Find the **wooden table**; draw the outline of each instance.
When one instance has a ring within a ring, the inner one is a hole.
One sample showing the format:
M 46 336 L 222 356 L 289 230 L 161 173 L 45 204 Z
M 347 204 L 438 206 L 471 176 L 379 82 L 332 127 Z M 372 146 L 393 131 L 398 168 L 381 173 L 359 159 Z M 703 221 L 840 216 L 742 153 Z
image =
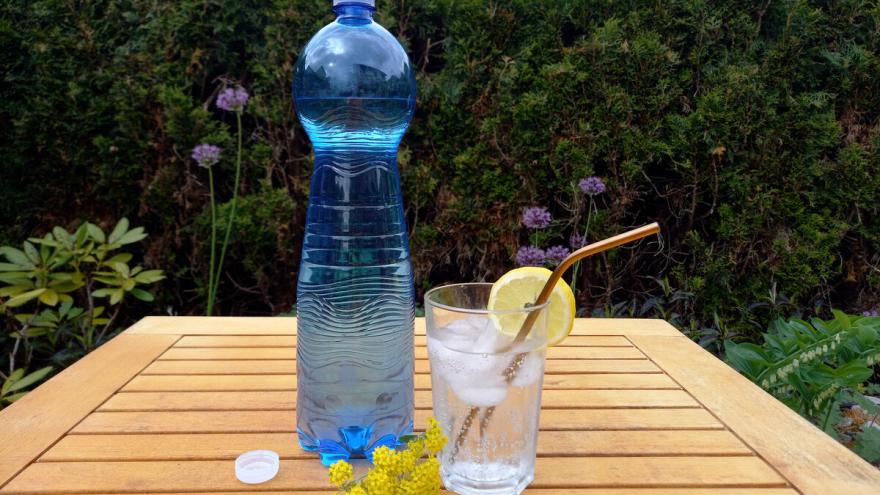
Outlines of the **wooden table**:
M 0 413 L 0 493 L 201 493 L 263 491 L 329 495 L 325 468 L 299 448 L 295 438 L 295 320 L 290 318 L 148 317 Z M 536 479 L 528 493 L 539 495 L 579 494 L 704 495 L 880 494 L 879 472 L 660 320 L 578 319 L 572 336 L 548 353 Z M 269 483 L 250 488 L 235 481 L 232 458 L 256 447 L 279 451 L 283 460 L 279 476 Z M 424 321 L 417 321 L 416 426 L 422 426 L 431 408 L 429 369 L 425 350 Z

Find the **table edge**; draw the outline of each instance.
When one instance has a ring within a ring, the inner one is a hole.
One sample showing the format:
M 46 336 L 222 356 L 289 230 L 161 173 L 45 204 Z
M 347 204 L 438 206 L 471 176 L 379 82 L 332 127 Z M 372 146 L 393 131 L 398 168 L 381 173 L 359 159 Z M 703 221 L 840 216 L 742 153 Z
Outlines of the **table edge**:
M 296 335 L 297 317 L 271 316 L 266 317 L 146 316 L 123 333 L 130 334 L 202 335 Z M 620 318 L 576 318 L 571 335 L 582 336 L 617 336 L 650 335 L 681 336 L 682 334 L 665 320 L 657 319 Z M 415 321 L 415 331 L 417 335 L 425 335 L 425 317 L 417 317 Z
M 0 489 L 4 486 L 114 393 L 177 341 L 179 337 L 171 335 L 152 335 L 120 334 L 81 359 L 0 412 Z
M 687 337 L 643 336 L 630 336 L 629 340 L 684 389 L 783 476 L 800 492 L 806 495 L 825 495 L 829 493 L 874 494 L 880 492 L 880 471 L 710 353 Z M 773 428 L 763 428 L 751 417 L 752 413 L 760 417 L 772 417 Z

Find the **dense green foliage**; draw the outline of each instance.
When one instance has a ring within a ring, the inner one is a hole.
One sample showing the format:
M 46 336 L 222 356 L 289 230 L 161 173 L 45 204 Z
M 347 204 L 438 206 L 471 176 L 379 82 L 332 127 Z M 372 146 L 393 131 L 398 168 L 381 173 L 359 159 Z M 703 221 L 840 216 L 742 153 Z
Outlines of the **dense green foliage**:
M 713 330 L 715 337 L 756 334 L 767 321 L 766 306 L 750 306 L 776 286 L 797 308 L 834 307 L 856 311 L 875 307 L 880 299 L 880 123 L 880 6 L 875 2 L 849 0 L 822 2 L 513 0 L 509 1 L 380 0 L 377 19 L 399 37 L 417 65 L 420 91 L 417 114 L 401 148 L 400 162 L 419 289 L 454 280 L 493 279 L 512 266 L 517 247 L 529 239 L 518 218 L 524 206 L 547 205 L 556 219 L 546 234 L 548 242 L 563 243 L 584 212 L 578 179 L 597 174 L 609 185 L 592 220 L 592 239 L 657 219 L 664 227 L 663 239 L 600 257 L 581 267 L 592 288 L 580 293 L 582 308 L 625 307 L 636 314 L 668 298 L 684 324 Z M 213 97 L 226 80 L 241 83 L 254 97 L 247 107 L 241 213 L 220 289 L 219 312 L 245 314 L 285 311 L 292 305 L 311 161 L 309 142 L 291 111 L 291 71 L 298 52 L 312 34 L 332 19 L 327 0 L 245 0 L 105 1 L 4 0 L 0 19 L 1 121 L 7 124 L 0 140 L 0 242 L 18 243 L 32 233 L 94 217 L 107 226 L 124 213 L 153 233 L 146 245 L 146 260 L 168 272 L 159 305 L 181 313 L 201 313 L 206 275 L 207 177 L 188 157 L 194 145 L 206 141 L 225 148 L 217 173 L 221 199 L 230 199 L 234 119 L 214 108 Z M 693 297 L 669 299 L 670 288 Z
M 95 224 L 84 222 L 73 233 L 57 226 L 42 237 L 24 241 L 21 249 L 11 246 L 0 246 L 0 340 L 0 407 L 23 396 L 26 388 L 46 377 L 54 368 L 66 366 L 104 342 L 128 322 L 121 312 L 126 302 L 137 300 L 148 303 L 155 299 L 146 287 L 165 278 L 161 270 L 149 270 L 131 263 L 133 254 L 122 249 L 143 241 L 147 236 L 142 227 L 130 229 L 128 219 L 122 218 L 111 231 L 106 233 Z
M 862 405 L 870 415 L 878 414 L 878 406 L 861 395 L 868 387 L 876 394 L 877 385 L 867 383 L 874 373 L 873 366 L 880 361 L 880 318 L 850 316 L 834 310 L 834 318 L 827 321 L 815 318 L 809 322 L 797 319 L 786 320 L 778 319 L 772 322 L 762 344 L 725 342 L 726 357 L 730 364 L 764 389 L 831 435 L 837 437 L 842 405 L 856 403 Z M 880 461 L 880 430 L 867 423 L 859 433 L 854 448 L 870 462 Z

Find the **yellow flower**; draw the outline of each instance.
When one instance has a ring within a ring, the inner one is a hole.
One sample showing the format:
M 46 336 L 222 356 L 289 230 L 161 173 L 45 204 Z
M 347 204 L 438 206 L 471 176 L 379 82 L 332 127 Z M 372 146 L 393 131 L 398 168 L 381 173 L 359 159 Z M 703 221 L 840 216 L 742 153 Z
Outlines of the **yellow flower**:
M 350 489 L 347 493 L 349 494 L 347 495 L 367 495 L 367 493 L 363 487 L 359 486 L 354 486 L 354 487 Z
M 353 466 L 344 460 L 340 460 L 332 465 L 329 470 L 329 479 L 334 486 L 341 487 L 353 479 Z
M 397 478 L 391 476 L 383 470 L 373 469 L 365 476 L 361 484 L 371 495 L 376 494 L 383 494 L 382 495 L 395 493 L 397 486 Z
M 447 442 L 447 440 L 441 429 L 439 424 L 435 418 L 429 418 L 429 426 L 426 432 L 426 438 L 425 443 L 430 455 L 434 455 L 441 451 Z
M 439 461 L 435 457 L 431 457 L 417 465 L 410 475 L 410 477 L 402 482 L 400 486 L 400 493 L 404 495 L 414 495 L 437 494 L 440 489 Z
M 372 456 L 373 463 L 376 469 L 383 470 L 390 475 L 395 476 L 401 474 L 402 470 L 401 455 L 397 451 L 393 450 L 386 446 L 380 446 L 373 451 Z

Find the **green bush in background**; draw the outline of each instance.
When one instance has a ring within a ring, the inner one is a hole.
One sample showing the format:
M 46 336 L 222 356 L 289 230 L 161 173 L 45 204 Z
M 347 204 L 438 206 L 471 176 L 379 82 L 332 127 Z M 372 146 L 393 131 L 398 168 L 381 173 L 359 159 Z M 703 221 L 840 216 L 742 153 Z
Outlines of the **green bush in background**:
M 514 0 L 504 2 L 380 0 L 378 19 L 406 45 L 419 72 L 419 108 L 401 149 L 400 162 L 418 289 L 456 280 L 492 280 L 511 267 L 516 249 L 529 241 L 518 219 L 524 206 L 547 206 L 556 220 L 546 233 L 546 241 L 562 245 L 581 215 L 578 179 L 595 174 L 608 183 L 589 231 L 594 240 L 655 219 L 663 225 L 662 243 L 645 243 L 591 260 L 581 270 L 591 289 L 579 292 L 581 308 L 620 314 L 676 314 L 681 325 L 714 342 L 728 337 L 755 338 L 778 308 L 779 294 L 804 314 L 823 313 L 831 306 L 854 312 L 876 307 L 880 298 L 880 151 L 880 6 L 875 2 L 614 1 Z M 330 1 L 114 0 L 88 2 L 4 0 L 0 22 L 0 121 L 6 123 L 0 141 L 0 243 L 18 243 L 29 235 L 92 217 L 107 226 L 124 214 L 153 233 L 145 245 L 146 261 L 168 273 L 156 304 L 184 314 L 202 312 L 201 285 L 207 264 L 205 226 L 207 184 L 188 154 L 201 141 L 233 149 L 234 121 L 213 107 L 213 97 L 224 82 L 241 83 L 253 96 L 246 115 L 241 232 L 231 248 L 219 294 L 220 314 L 263 314 L 291 308 L 312 158 L 308 141 L 291 110 L 291 71 L 299 50 L 313 33 L 331 20 Z M 220 163 L 218 184 L 231 184 L 231 164 Z M 227 202 L 232 191 L 226 186 L 217 193 Z

